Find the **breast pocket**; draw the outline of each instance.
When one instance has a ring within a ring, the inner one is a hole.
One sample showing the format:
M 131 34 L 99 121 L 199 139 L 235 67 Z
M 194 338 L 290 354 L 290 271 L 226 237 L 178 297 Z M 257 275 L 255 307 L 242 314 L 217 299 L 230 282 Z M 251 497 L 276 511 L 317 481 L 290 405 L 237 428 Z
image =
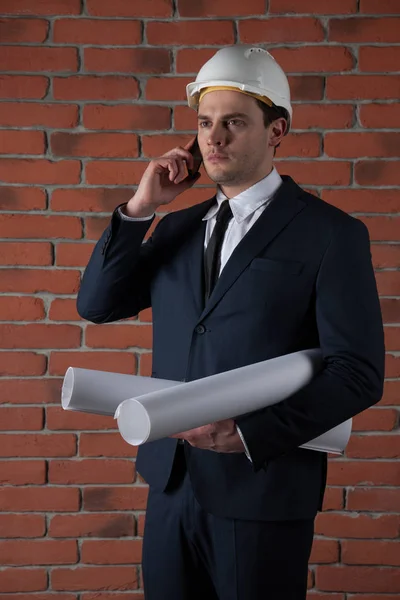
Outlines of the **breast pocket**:
M 286 275 L 298 275 L 302 272 L 304 267 L 304 263 L 297 261 L 285 260 L 281 260 L 266 258 L 255 258 L 250 265 L 250 270 L 255 270 Z

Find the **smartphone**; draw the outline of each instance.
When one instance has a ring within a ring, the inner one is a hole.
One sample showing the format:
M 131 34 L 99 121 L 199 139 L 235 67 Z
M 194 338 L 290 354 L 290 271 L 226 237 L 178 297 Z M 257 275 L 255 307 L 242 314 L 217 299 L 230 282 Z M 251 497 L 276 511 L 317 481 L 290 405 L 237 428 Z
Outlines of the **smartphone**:
M 195 140 L 189 151 L 192 155 L 194 159 L 194 162 L 193 169 L 188 169 L 189 176 L 192 177 L 198 172 L 202 163 L 202 157 L 199 146 L 197 135 L 195 139 Z

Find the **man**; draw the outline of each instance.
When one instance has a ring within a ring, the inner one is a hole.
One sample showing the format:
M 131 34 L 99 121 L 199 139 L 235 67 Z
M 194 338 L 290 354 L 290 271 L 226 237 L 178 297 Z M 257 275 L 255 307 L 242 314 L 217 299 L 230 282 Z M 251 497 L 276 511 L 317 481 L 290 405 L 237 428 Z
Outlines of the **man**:
M 220 50 L 201 70 L 195 82 L 188 86 L 188 104 L 198 111 L 198 140 L 207 175 L 218 185 L 216 195 L 207 202 L 168 214 L 159 224 L 150 240 L 142 244 L 155 212 L 198 181 L 186 173 L 194 166 L 190 146 L 176 148 L 150 163 L 133 198 L 117 209 L 92 255 L 78 297 L 78 311 L 85 318 L 98 324 L 127 318 L 152 305 L 154 330 L 153 376 L 185 382 L 308 348 L 321 347 L 324 368 L 309 385 L 278 405 L 186 432 L 139 448 L 137 468 L 150 486 L 144 542 L 143 567 L 146 600 L 302 600 L 306 597 L 308 561 L 312 543 L 314 518 L 322 503 L 326 476 L 326 454 L 298 448 L 381 399 L 384 367 L 383 329 L 365 225 L 299 188 L 290 177 L 281 177 L 273 166 L 273 154 L 290 127 L 292 112 L 287 77 L 269 53 L 259 48 L 236 46 Z

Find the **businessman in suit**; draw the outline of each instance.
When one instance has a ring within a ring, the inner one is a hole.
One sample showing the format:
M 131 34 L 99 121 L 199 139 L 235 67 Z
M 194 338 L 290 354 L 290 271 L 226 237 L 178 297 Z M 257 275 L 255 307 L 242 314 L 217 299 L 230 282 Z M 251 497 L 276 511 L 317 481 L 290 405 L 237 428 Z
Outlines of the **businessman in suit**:
M 382 394 L 384 367 L 383 330 L 367 231 L 362 223 L 301 189 L 290 177 L 280 176 L 272 164 L 275 151 L 290 127 L 292 110 L 286 76 L 271 56 L 262 49 L 236 46 L 220 50 L 201 70 L 195 82 L 188 86 L 188 104 L 198 111 L 198 138 L 205 169 L 216 185 L 216 193 L 209 201 L 165 215 L 148 241 L 143 242 L 157 209 L 165 210 L 179 194 L 193 186 L 199 176 L 186 174 L 194 166 L 191 145 L 176 148 L 149 163 L 134 198 L 116 209 L 87 266 L 78 298 L 80 316 L 99 324 L 130 317 L 151 306 L 153 314 L 153 376 L 178 381 L 190 381 L 308 348 L 321 347 L 324 368 L 308 385 L 279 404 L 139 447 L 137 469 L 150 485 L 143 550 L 143 571 L 146 600 L 305 600 L 308 562 L 312 543 L 314 519 L 322 504 L 326 480 L 326 455 L 299 447 L 377 402 Z

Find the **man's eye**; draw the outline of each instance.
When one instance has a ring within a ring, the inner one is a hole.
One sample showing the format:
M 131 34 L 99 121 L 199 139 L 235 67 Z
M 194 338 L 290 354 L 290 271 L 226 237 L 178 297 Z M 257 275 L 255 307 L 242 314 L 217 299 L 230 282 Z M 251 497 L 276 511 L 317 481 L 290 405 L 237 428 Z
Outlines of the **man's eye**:
M 227 123 L 230 125 L 238 126 L 242 126 L 244 123 L 243 121 L 236 119 L 232 119 Z
M 205 121 L 201 121 L 203 122 L 200 122 L 199 126 L 201 127 L 199 128 L 204 128 L 209 125 L 209 122 Z

